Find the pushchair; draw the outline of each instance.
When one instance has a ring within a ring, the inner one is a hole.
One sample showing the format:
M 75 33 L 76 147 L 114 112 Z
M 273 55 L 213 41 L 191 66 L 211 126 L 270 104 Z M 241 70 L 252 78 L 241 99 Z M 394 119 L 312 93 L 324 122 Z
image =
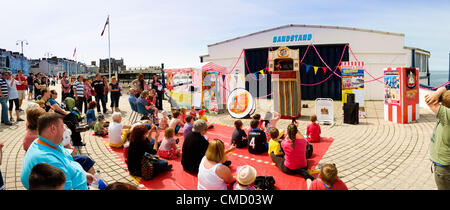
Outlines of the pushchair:
M 70 99 L 74 100 L 68 96 L 63 103 L 62 106 L 65 110 L 70 112 L 70 113 L 64 116 L 63 121 L 71 131 L 72 132 L 71 137 L 72 142 L 73 146 L 84 146 L 80 133 L 89 130 L 89 129 L 88 125 L 82 125 L 80 124 L 83 119 L 83 118 L 75 106 L 71 106 Z

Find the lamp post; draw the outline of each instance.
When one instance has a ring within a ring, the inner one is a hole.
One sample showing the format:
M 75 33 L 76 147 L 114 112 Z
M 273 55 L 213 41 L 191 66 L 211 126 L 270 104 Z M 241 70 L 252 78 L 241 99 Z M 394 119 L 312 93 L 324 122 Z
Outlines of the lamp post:
M 20 42 L 21 48 L 21 52 L 23 56 L 23 44 L 26 43 L 24 44 L 28 45 L 28 41 L 26 40 L 17 40 L 16 43 L 16 45 L 19 45 Z

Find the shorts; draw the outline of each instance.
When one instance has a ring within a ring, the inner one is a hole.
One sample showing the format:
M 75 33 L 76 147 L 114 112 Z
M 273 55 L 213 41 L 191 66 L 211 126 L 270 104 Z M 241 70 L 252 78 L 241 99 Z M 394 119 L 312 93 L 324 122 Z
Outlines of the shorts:
M 19 100 L 23 100 L 25 97 L 25 90 L 17 90 L 18 92 L 18 96 Z
M 91 168 L 92 168 L 95 163 L 95 161 L 94 161 L 87 156 L 83 155 L 73 155 L 73 157 L 74 161 L 78 162 L 83 168 L 87 173 Z

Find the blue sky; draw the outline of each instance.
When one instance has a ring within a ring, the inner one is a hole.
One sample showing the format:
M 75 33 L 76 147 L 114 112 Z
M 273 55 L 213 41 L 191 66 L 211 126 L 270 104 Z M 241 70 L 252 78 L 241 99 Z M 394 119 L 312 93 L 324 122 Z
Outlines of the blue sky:
M 405 45 L 431 51 L 430 70 L 448 70 L 450 46 L 450 1 L 332 1 L 292 1 L 234 0 L 220 1 L 216 0 L 202 1 L 197 0 L 185 1 L 176 0 L 154 1 L 99 1 L 95 0 L 63 1 L 48 0 L 32 1 L 15 0 L 1 2 L 2 31 L 0 35 L 0 48 L 5 48 L 9 50 L 20 51 L 20 46 L 15 46 L 18 39 L 28 39 L 29 45 L 24 47 L 24 55 L 33 58 L 43 57 L 47 51 L 59 57 L 71 58 L 75 47 L 77 47 L 77 59 L 86 62 L 108 57 L 107 36 L 100 37 L 108 13 L 111 15 L 111 56 L 115 58 L 123 57 L 127 66 L 137 66 L 160 65 L 162 61 L 167 68 L 201 66 L 199 56 L 207 53 L 207 45 L 255 32 L 289 24 L 341 26 L 378 30 L 405 34 Z

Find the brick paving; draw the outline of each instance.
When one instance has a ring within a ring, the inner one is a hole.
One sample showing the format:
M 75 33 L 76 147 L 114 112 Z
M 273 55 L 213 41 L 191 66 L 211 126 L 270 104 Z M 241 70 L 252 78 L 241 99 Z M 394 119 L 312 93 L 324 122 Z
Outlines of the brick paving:
M 417 122 L 409 124 L 395 124 L 383 120 L 384 113 L 382 101 L 366 101 L 367 118 L 360 120 L 360 124 L 356 125 L 344 124 L 340 109 L 341 101 L 334 101 L 335 125 L 322 125 L 322 136 L 331 137 L 335 139 L 323 157 L 319 164 L 330 163 L 335 163 L 339 171 L 339 176 L 347 185 L 350 190 L 432 190 L 437 189 L 434 180 L 434 176 L 431 172 L 428 147 L 433 128 L 437 120 L 430 110 L 424 108 L 420 108 L 420 118 Z M 3 155 L 3 162 L 1 166 L 6 190 L 21 190 L 25 189 L 21 183 L 20 178 L 21 166 L 25 152 L 21 144 L 26 131 L 25 122 L 20 122 L 10 126 L 0 125 L 0 139 L 4 142 Z M 95 169 L 99 169 L 106 182 L 118 181 L 137 184 L 125 169 L 123 164 L 117 159 L 106 144 L 98 137 L 92 135 L 92 130 L 82 133 L 83 140 L 87 145 L 83 147 L 78 147 L 80 153 L 88 156 L 95 160 Z M 309 108 L 302 109 L 302 117 L 298 120 L 300 132 L 305 132 L 309 117 L 314 111 L 314 101 L 303 101 L 302 104 L 308 104 Z M 232 126 L 235 119 L 224 113 L 217 115 L 207 115 L 210 122 Z M 126 96 L 122 96 L 120 103 L 124 123 L 129 123 L 128 118 L 130 110 Z M 256 112 L 262 115 L 272 107 L 269 100 L 259 99 Z M 276 127 L 285 130 L 291 120 L 281 120 Z M 243 119 L 244 126 L 249 126 L 250 119 Z M 169 111 L 170 105 L 164 100 L 164 108 Z M 25 113 L 21 111 L 21 117 L 26 120 Z M 23 109 L 29 102 L 24 99 Z M 106 114 L 106 119 L 110 121 L 110 114 Z M 57 84 L 54 89 L 60 90 Z

